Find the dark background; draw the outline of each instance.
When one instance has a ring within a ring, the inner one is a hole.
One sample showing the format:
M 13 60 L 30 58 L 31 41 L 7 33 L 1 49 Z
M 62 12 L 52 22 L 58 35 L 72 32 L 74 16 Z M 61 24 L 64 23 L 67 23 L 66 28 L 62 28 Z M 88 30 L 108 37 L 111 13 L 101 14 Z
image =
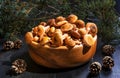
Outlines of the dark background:
M 120 17 L 120 0 L 116 0 L 116 4 L 115 8 L 119 14 Z
M 28 53 L 28 49 L 26 45 L 27 44 L 23 44 L 22 48 L 21 48 L 18 50 L 3 51 L 2 48 L 2 44 L 3 44 L 1 40 L 0 45 L 0 78 L 120 78 L 120 65 L 119 67 L 120 63 L 120 47 L 119 42 L 117 42 L 118 44 L 115 48 L 116 50 L 112 57 L 114 59 L 115 65 L 112 70 L 113 71 L 104 71 L 102 70 L 98 76 L 91 77 L 89 74 L 89 67 L 92 62 L 97 61 L 101 63 L 102 65 L 102 59 L 105 55 L 102 53 L 101 48 L 103 44 L 102 44 L 100 40 L 98 40 L 98 44 L 96 53 L 94 57 L 87 63 L 81 66 L 75 67 L 76 68 L 62 69 L 51 69 L 40 66 L 34 63 L 31 58 L 30 58 Z M 9 71 L 11 64 L 14 60 L 19 59 L 17 58 L 21 58 L 23 59 L 27 62 L 28 68 L 27 66 L 27 71 L 22 74 L 16 75 L 10 73 Z M 116 4 L 115 8 L 119 14 L 120 17 L 120 0 L 116 0 Z
M 120 63 L 120 51 L 119 53 L 120 49 L 120 45 L 117 45 L 115 48 L 116 50 L 112 57 L 113 57 L 114 61 L 115 61 L 115 65 L 112 70 L 113 71 L 104 71 L 102 70 L 100 74 L 97 76 L 91 77 L 89 74 L 89 67 L 92 62 L 97 61 L 101 63 L 102 65 L 102 59 L 105 55 L 102 53 L 101 48 L 103 44 L 102 43 L 99 38 L 98 40 L 98 44 L 96 53 L 94 57 L 87 63 L 81 66 L 76 67 L 72 68 L 64 69 L 52 69 L 43 67 L 36 64 L 35 64 L 29 56 L 28 52 L 28 48 L 27 48 L 26 44 L 22 44 L 24 45 L 18 50 L 13 50 L 15 49 L 8 51 L 3 51 L 2 48 L 2 44 L 0 47 L 0 78 L 119 78 L 120 76 L 120 65 L 119 67 Z M 12 62 L 17 59 L 20 58 L 24 59 L 27 63 L 28 67 L 27 66 L 27 71 L 22 74 L 16 75 L 9 72 L 10 67 Z

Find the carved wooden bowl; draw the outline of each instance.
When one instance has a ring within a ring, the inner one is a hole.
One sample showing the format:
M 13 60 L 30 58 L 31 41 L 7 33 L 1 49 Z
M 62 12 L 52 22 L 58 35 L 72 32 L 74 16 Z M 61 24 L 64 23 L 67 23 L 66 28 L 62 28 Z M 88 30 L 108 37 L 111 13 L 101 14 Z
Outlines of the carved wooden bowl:
M 27 44 L 29 48 L 29 54 L 30 56 L 33 60 L 34 61 L 38 64 L 49 68 L 66 68 L 78 66 L 84 64 L 90 60 L 94 55 L 96 51 L 97 41 L 97 30 L 96 25 L 92 23 L 88 23 L 85 28 L 86 28 L 87 32 L 87 34 L 84 35 L 82 39 L 84 40 L 82 44 L 75 45 L 71 47 L 71 46 L 69 47 L 65 45 L 60 45 L 56 47 L 55 47 L 48 45 L 41 45 L 40 42 L 37 42 L 32 39 L 34 39 L 33 32 L 27 32 L 25 36 L 25 39 Z M 93 29 L 96 29 L 96 31 L 91 33 L 90 31 L 90 27 L 91 27 L 94 26 Z M 90 38 L 89 40 L 88 34 L 90 35 L 91 34 Z M 87 43 L 87 47 L 86 45 Z
M 45 47 L 38 45 L 40 44 L 31 41 L 28 45 L 29 47 L 29 53 L 31 57 L 37 64 L 51 68 L 60 68 L 73 67 L 81 65 L 89 61 L 94 55 L 96 50 L 97 40 L 97 36 L 95 36 L 94 39 L 95 40 L 94 45 L 92 45 L 90 49 L 85 53 L 83 53 L 83 45 L 75 46 L 72 48 L 68 48 L 64 46 L 61 46 L 56 48 L 52 48 L 48 46 L 43 46 Z

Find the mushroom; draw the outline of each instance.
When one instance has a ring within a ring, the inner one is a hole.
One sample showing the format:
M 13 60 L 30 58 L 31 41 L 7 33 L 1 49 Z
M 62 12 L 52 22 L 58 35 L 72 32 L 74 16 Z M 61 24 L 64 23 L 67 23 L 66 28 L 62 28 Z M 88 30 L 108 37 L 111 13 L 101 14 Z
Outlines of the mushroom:
M 50 41 L 50 37 L 46 37 L 48 36 L 45 37 L 44 36 L 40 42 L 40 45 L 44 45 Z
M 40 25 L 38 27 L 38 33 L 37 33 L 39 37 L 39 41 L 41 41 L 45 33 L 45 29 L 44 26 Z
M 56 23 L 56 27 L 58 27 L 63 25 L 68 22 L 66 21 L 60 21 Z
M 91 34 L 86 34 L 83 39 L 84 44 L 88 46 L 92 46 L 94 43 L 95 42 L 94 39 Z
M 54 26 L 56 25 L 55 19 L 49 19 L 47 23 L 47 25 Z
M 78 19 L 78 17 L 76 15 L 72 14 L 68 16 L 66 20 L 70 23 L 75 23 Z
M 45 22 L 40 22 L 40 25 L 46 26 L 48 24 Z
M 47 32 L 48 36 L 53 36 L 53 35 L 55 31 L 55 27 L 51 27 L 48 32 L 48 34 Z
M 75 23 L 78 28 L 84 28 L 85 26 L 85 22 L 82 20 L 77 20 Z
M 96 24 L 91 22 L 88 22 L 86 25 L 86 29 L 88 32 L 90 34 L 94 37 L 97 33 L 98 32 Z
M 63 45 L 63 41 L 62 34 L 57 32 L 55 32 L 53 39 L 53 43 L 57 46 L 62 46 Z
M 71 36 L 77 39 L 80 39 L 81 37 L 81 35 L 77 32 L 79 31 L 71 30 L 70 31 Z
M 61 31 L 65 32 L 69 31 L 73 29 L 73 25 L 69 23 L 65 23 L 65 24 L 61 26 Z
M 56 18 L 56 22 L 63 21 L 65 20 L 65 17 L 61 16 L 59 16 Z
M 65 44 L 69 46 L 73 46 L 71 47 L 75 46 L 75 43 L 73 39 L 69 36 L 69 38 L 68 36 L 65 40 Z

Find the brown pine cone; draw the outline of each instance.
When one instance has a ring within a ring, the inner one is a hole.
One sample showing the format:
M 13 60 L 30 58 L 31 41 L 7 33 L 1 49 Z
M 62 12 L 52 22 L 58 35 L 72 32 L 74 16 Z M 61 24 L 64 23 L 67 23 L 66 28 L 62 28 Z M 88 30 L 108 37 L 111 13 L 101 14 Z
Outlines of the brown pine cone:
M 14 43 L 14 48 L 18 49 L 21 48 L 22 44 L 22 40 L 16 40 Z
M 12 41 L 6 41 L 3 45 L 3 49 L 5 50 L 9 50 L 13 48 L 14 46 L 14 42 Z
M 103 59 L 103 68 L 108 69 L 110 69 L 111 70 L 114 65 L 114 59 L 113 61 L 112 57 L 108 56 L 105 56 Z
M 115 48 L 111 45 L 107 45 L 103 46 L 103 52 L 107 55 L 111 55 L 115 52 Z
M 100 73 L 101 69 L 101 64 L 98 62 L 93 62 L 90 66 L 90 70 L 89 70 L 92 75 L 96 75 Z
M 11 67 L 14 72 L 18 74 L 23 73 L 25 71 L 26 71 L 27 64 L 26 63 L 23 59 L 18 59 L 13 62 Z

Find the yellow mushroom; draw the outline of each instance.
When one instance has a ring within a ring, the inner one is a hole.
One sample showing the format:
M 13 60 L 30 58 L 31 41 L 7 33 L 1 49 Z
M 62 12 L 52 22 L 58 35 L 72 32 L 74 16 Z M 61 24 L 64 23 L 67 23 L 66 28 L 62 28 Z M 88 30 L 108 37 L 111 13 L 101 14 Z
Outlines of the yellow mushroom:
M 40 42 L 40 45 L 44 45 L 50 41 L 50 37 L 46 37 L 48 36 L 45 37 L 44 36 Z
M 39 38 L 38 36 L 34 36 L 33 39 L 33 41 L 38 42 Z
M 81 36 L 83 38 L 85 34 L 88 34 L 87 30 L 85 28 L 81 28 L 77 30 L 79 31 L 78 32 Z
M 62 29 L 56 29 L 55 31 L 56 33 L 60 33 L 62 35 L 63 34 L 61 30 Z
M 48 24 L 45 22 L 40 22 L 40 25 L 46 26 Z
M 39 37 L 39 41 L 41 41 L 45 33 L 45 29 L 44 26 L 40 25 L 38 27 L 38 33 L 37 33 Z
M 56 27 L 59 27 L 68 22 L 66 21 L 60 21 L 56 23 Z
M 94 43 L 95 42 L 94 39 L 91 34 L 86 34 L 83 39 L 84 44 L 88 46 L 92 46 Z
M 44 27 L 45 29 L 45 33 L 49 32 L 50 28 L 50 26 L 46 26 Z
M 75 23 L 78 28 L 84 28 L 85 26 L 85 22 L 82 20 L 77 20 Z
M 56 25 L 55 19 L 50 19 L 47 21 L 47 25 L 54 26 Z
M 73 25 L 69 23 L 65 23 L 65 24 L 61 26 L 61 31 L 65 32 L 69 31 L 73 29 Z
M 61 16 L 59 16 L 56 18 L 56 22 L 63 21 L 65 20 L 65 17 Z
M 75 42 L 70 36 L 65 39 L 65 44 L 68 46 L 73 46 L 71 47 L 75 46 Z
M 63 45 L 63 41 L 62 34 L 61 34 L 57 32 L 54 34 L 53 40 L 53 44 L 57 46 L 62 46 Z
M 94 37 L 97 33 L 98 31 L 96 24 L 91 22 L 89 22 L 86 24 L 86 28 L 89 34 L 90 34 Z
M 78 19 L 78 17 L 76 15 L 72 14 L 68 16 L 66 20 L 70 23 L 75 23 Z
M 35 26 L 32 30 L 33 34 L 33 36 L 37 35 L 38 29 L 37 25 L 36 28 Z
M 80 39 L 81 38 L 81 34 L 78 33 L 78 31 L 72 30 L 70 30 L 70 32 L 71 36 L 75 38 L 76 39 Z
M 49 37 L 53 36 L 53 35 L 55 31 L 55 27 L 51 27 L 48 32 L 48 34 L 47 32 L 48 36 L 51 36 Z

